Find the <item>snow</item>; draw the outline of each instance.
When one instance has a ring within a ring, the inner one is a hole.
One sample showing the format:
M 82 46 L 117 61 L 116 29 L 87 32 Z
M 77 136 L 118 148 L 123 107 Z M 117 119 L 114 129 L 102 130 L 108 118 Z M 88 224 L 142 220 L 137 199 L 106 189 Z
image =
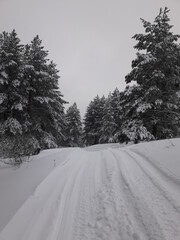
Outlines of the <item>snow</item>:
M 20 81 L 17 79 L 16 79 L 12 81 L 13 86 L 16 88 L 18 86 L 20 86 Z
M 163 72 L 159 70 L 154 70 L 153 74 L 152 72 L 153 77 L 157 77 L 158 78 L 163 79 L 165 76 Z
M 147 64 L 151 62 L 156 60 L 156 58 L 151 55 L 153 54 L 142 54 L 138 52 L 137 55 L 138 59 L 141 59 L 140 64 L 141 66 L 145 64 Z
M 35 97 L 34 99 L 36 100 L 42 104 L 43 103 L 47 103 L 52 102 L 52 99 L 48 97 Z
M 180 97 L 180 91 L 176 91 L 178 92 L 176 94 L 179 99 Z
M 137 87 L 137 85 L 135 85 L 129 86 L 128 84 L 128 88 L 127 86 L 124 93 L 125 96 L 130 96 L 132 93 Z
M 6 101 L 7 97 L 5 93 L 0 93 L 0 103 L 1 105 L 4 101 L 5 99 Z
M 21 103 L 19 103 L 15 105 L 14 104 L 13 108 L 18 110 L 21 111 L 23 110 L 23 107 Z
M 36 188 L 40 183 L 55 167 L 64 162 L 69 155 L 75 150 L 70 148 L 68 149 L 58 149 L 48 150 L 42 151 L 39 155 L 31 157 L 29 161 L 25 162 L 19 167 L 16 166 L 12 167 L 0 161 L 0 222 L 0 232 L 13 216 L 15 213 L 30 195 L 34 192 Z
M 155 102 L 155 105 L 159 106 L 163 104 L 163 101 L 161 99 L 157 99 Z
M 2 71 L 1 73 L 1 77 L 2 75 L 6 80 L 8 78 L 8 74 L 4 71 Z
M 127 240 L 179 240 L 180 232 L 180 225 L 179 221 L 180 217 L 180 139 L 175 139 L 136 144 L 136 145 L 105 144 L 97 145 L 82 149 L 78 148 L 70 148 L 47 150 L 32 158 L 31 161 L 23 163 L 20 168 L 6 167 L 2 165 L 0 169 L 0 191 L 1 195 L 0 200 L 0 240 L 77 240 L 120 240 L 118 239 Z
M 25 66 L 25 69 L 34 70 L 34 66 L 32 65 L 25 64 L 24 68 Z
M 14 66 L 18 64 L 13 60 L 12 60 L 8 62 L 10 63 L 7 64 L 7 66 Z
M 1 129 L 5 132 L 8 128 L 10 132 L 15 135 L 16 133 L 20 133 L 21 135 L 22 131 L 22 127 L 20 123 L 14 118 L 13 117 L 9 117 L 4 123 L 3 125 L 3 129 Z
M 147 109 L 151 109 L 152 107 L 150 103 L 140 103 L 139 106 L 138 106 L 136 111 L 138 112 L 136 113 L 141 113 L 139 112 L 143 113 L 146 112 Z

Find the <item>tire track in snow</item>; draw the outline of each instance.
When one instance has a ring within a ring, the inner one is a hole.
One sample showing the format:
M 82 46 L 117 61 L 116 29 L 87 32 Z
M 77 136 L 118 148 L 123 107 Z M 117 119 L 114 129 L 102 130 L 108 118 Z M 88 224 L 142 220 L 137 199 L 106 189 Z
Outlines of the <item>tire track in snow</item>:
M 121 226 L 123 233 L 122 239 L 146 240 L 153 239 L 160 239 L 164 240 L 164 237 L 151 210 L 141 198 L 137 195 L 136 190 L 133 185 L 129 180 L 128 173 L 125 174 L 123 170 L 124 161 L 126 161 L 126 156 L 123 155 L 121 151 L 117 156 L 116 151 L 111 151 L 111 153 L 114 158 L 116 162 L 117 173 L 117 189 L 120 200 L 121 198 L 121 205 L 119 205 L 119 209 L 121 209 L 122 215 L 122 220 L 120 217 Z M 118 201 L 118 205 L 119 203 L 120 201 Z
M 160 188 L 157 182 L 152 178 L 154 177 L 149 177 L 148 173 L 142 167 L 139 161 L 139 157 L 137 156 L 133 158 L 129 156 L 130 151 L 125 150 L 124 153 L 116 152 L 120 157 L 124 155 L 123 159 L 124 159 L 123 163 L 121 166 L 121 170 L 135 196 L 136 196 L 137 202 L 143 204 L 141 207 L 139 204 L 139 209 L 143 214 L 143 205 L 147 206 L 143 215 L 142 213 L 143 221 L 151 212 L 152 218 L 155 218 L 151 224 L 145 223 L 145 225 L 149 231 L 149 236 L 154 235 L 154 231 L 150 228 L 154 225 L 153 222 L 158 226 L 157 231 L 161 232 L 162 236 L 155 235 L 152 239 L 168 239 L 179 240 L 180 232 L 180 225 L 179 223 L 180 215 L 172 204 L 168 197 L 167 199 L 168 192 Z M 155 174 L 158 176 L 158 173 Z
M 105 166 L 102 154 L 102 150 L 98 152 L 87 152 L 88 156 L 88 160 L 87 169 L 85 169 L 85 177 L 83 178 L 84 182 L 82 190 L 80 194 L 80 201 L 79 212 L 77 218 L 77 222 L 74 233 L 74 240 L 78 240 L 95 239 L 94 237 L 93 239 L 94 233 L 94 227 L 96 223 L 96 216 L 94 215 L 94 211 L 96 204 L 96 194 L 98 191 L 98 189 L 102 188 L 102 184 L 106 177 L 104 173 L 106 170 L 105 171 Z
M 167 178 L 169 181 L 170 179 L 173 184 L 173 185 L 178 187 L 179 190 L 180 180 L 180 178 L 173 173 L 168 169 L 163 166 L 158 164 L 158 163 L 153 161 L 153 159 L 149 156 L 148 158 L 148 155 L 142 154 L 144 153 L 138 151 L 134 149 L 129 149 L 131 153 L 135 153 L 136 154 L 140 157 L 146 161 L 147 161 L 147 164 L 151 165 L 151 169 L 153 166 L 154 170 L 158 171 L 158 175 L 162 175 L 161 176 L 166 182 Z
M 79 166 L 77 170 L 73 175 L 74 176 L 71 175 L 61 192 L 58 203 L 58 206 L 55 220 L 53 224 L 53 230 L 52 230 L 46 240 L 51 239 L 58 239 L 56 240 L 63 239 L 67 239 L 67 240 L 72 238 L 72 234 L 74 223 L 76 212 L 77 207 L 79 200 L 79 193 L 81 186 L 81 181 L 83 170 L 84 170 L 85 160 L 83 159 L 84 160 L 77 163 Z
M 116 199 L 116 195 L 114 189 L 113 177 L 114 169 L 114 165 L 113 161 L 109 161 L 109 159 L 107 159 L 107 155 L 106 151 L 103 151 L 102 162 L 104 166 L 103 172 L 104 178 L 104 182 L 102 186 L 99 190 L 96 195 L 96 205 L 94 209 L 94 225 L 92 225 L 94 232 L 92 239 L 102 240 L 113 239 L 111 240 L 119 239 L 120 233 L 119 231 L 120 229 L 118 225 L 117 216 Z
M 86 227 L 87 223 L 87 217 L 89 214 L 90 210 L 92 206 L 91 206 L 93 191 L 95 191 L 94 177 L 95 171 L 95 164 L 93 164 L 93 154 L 91 153 L 90 152 L 88 158 L 87 162 L 85 170 L 84 168 L 84 173 L 82 177 L 83 181 L 82 188 L 81 186 L 81 191 L 79 192 L 80 198 L 78 209 L 78 214 L 77 214 L 75 226 L 73 236 L 74 236 L 73 239 L 78 239 L 76 240 L 82 239 L 86 239 L 86 236 L 89 235 L 89 232 L 88 232 Z
M 88 240 L 92 239 L 99 240 L 110 240 L 108 239 L 117 240 L 143 240 L 148 239 L 146 233 L 147 232 L 143 233 L 144 227 L 142 223 L 140 225 L 140 218 L 137 222 L 137 211 L 134 205 L 134 199 L 132 195 L 129 196 L 127 193 L 127 188 L 123 181 L 118 168 L 117 160 L 111 152 L 106 150 L 102 152 L 101 163 L 101 169 L 99 169 L 97 173 L 103 175 L 102 181 L 102 185 L 100 189 L 95 193 L 94 200 L 95 198 L 94 204 L 92 209 L 91 207 L 89 214 L 86 215 L 86 224 L 83 225 L 84 231 L 82 229 L 82 235 L 79 234 L 76 239 L 81 240 Z M 133 210 L 134 215 L 129 211 Z
M 154 164 L 146 158 L 139 153 L 137 153 L 133 151 L 126 151 L 125 149 L 125 151 L 130 157 L 134 159 L 134 160 L 141 169 L 154 185 L 155 187 L 159 189 L 159 190 L 162 194 L 172 206 L 176 212 L 177 211 L 180 215 L 180 185 L 177 185 L 177 183 L 175 179 L 172 180 L 172 176 L 170 177 L 167 176 L 165 172 L 165 174 L 162 173 L 164 172 L 157 168 L 155 164 Z

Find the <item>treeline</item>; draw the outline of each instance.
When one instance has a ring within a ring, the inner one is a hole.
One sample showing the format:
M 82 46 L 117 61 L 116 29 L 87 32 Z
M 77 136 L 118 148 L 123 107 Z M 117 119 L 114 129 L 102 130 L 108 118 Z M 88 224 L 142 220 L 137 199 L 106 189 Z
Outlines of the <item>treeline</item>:
M 1 155 L 12 154 L 27 155 L 35 153 L 39 149 L 53 148 L 60 146 L 82 146 L 100 143 L 115 142 L 122 142 L 170 138 L 179 135 L 180 119 L 180 45 L 178 41 L 180 35 L 174 35 L 171 31 L 172 26 L 169 23 L 168 13 L 170 11 L 166 8 L 158 14 L 153 23 L 148 22 L 142 19 L 145 34 L 137 34 L 133 37 L 137 42 L 135 46 L 137 53 L 136 59 L 132 60 L 132 70 L 125 78 L 127 86 L 122 93 L 117 89 L 106 98 L 97 96 L 90 103 L 88 107 L 82 124 L 79 110 L 75 102 L 65 113 L 64 106 L 66 102 L 63 98 L 58 85 L 59 77 L 58 71 L 54 62 L 48 59 L 48 53 L 42 45 L 42 42 L 37 35 L 30 44 L 22 45 L 14 29 L 11 33 L 3 32 L 0 36 L 0 143 L 1 147 L 0 152 Z
M 137 42 L 134 48 L 138 51 L 136 59 L 132 61 L 132 70 L 125 78 L 126 83 L 136 83 L 133 85 L 128 85 L 124 91 L 120 92 L 116 89 L 107 99 L 96 97 L 88 106 L 84 122 L 84 139 L 87 144 L 92 144 L 108 142 L 123 142 L 144 140 L 161 139 L 175 137 L 179 135 L 180 119 L 180 44 L 178 43 L 179 35 L 174 35 L 171 31 L 172 26 L 169 23 L 168 10 L 166 7 L 163 11 L 162 8 L 152 24 L 142 19 L 141 18 L 145 32 L 144 34 L 137 34 L 133 37 Z

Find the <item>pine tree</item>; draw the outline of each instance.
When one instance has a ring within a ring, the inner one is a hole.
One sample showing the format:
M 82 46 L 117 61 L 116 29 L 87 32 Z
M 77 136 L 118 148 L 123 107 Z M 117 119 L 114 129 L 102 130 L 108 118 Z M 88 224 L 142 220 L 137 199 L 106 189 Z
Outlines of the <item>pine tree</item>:
M 14 29 L 11 33 L 3 32 L 0 36 L 0 131 L 1 135 L 9 135 L 22 134 L 23 128 L 23 100 L 21 95 L 21 91 L 23 87 L 23 47 L 20 43 L 20 40 L 17 35 Z
M 134 112 L 135 110 L 133 109 L 138 109 L 139 103 L 140 101 L 141 103 L 141 99 L 140 97 L 142 93 L 142 88 L 138 85 L 134 85 L 132 86 L 127 86 L 123 92 L 121 94 L 121 98 L 119 104 L 119 105 L 121 109 L 121 119 L 120 117 L 121 122 L 121 126 L 118 130 L 115 135 L 115 137 L 118 141 L 127 143 L 130 141 L 136 142 L 136 143 L 140 140 L 152 140 L 155 138 L 154 137 L 147 129 L 143 124 L 142 120 L 141 119 L 141 115 L 138 115 L 138 112 Z
M 121 111 L 119 103 L 120 103 L 120 96 L 121 98 L 120 94 L 121 95 L 117 87 L 112 93 L 110 99 L 110 103 L 112 108 L 112 112 L 115 122 L 117 126 L 117 128 L 119 128 L 121 124 L 120 117 L 121 119 L 120 113 L 121 115 Z
M 99 98 L 99 96 L 96 96 L 90 103 L 87 109 L 84 120 L 84 140 L 87 145 L 98 144 L 101 135 L 100 131 L 102 126 L 102 121 L 104 114 L 105 97 Z
M 13 157 L 16 163 L 22 162 L 22 156 L 31 154 L 36 147 L 37 147 L 35 139 L 31 138 L 30 140 L 26 135 L 28 126 L 26 115 L 26 98 L 24 98 L 24 94 L 26 90 L 26 81 L 24 75 L 24 62 L 23 60 L 24 46 L 20 44 L 20 41 L 14 29 L 11 33 L 3 32 L 0 36 L 0 146 L 1 144 L 0 154 L 6 157 Z
M 100 133 L 101 135 L 99 141 L 101 143 L 106 143 L 115 142 L 115 140 L 114 136 L 117 130 L 117 125 L 114 117 L 118 109 L 114 106 L 114 108 L 112 107 L 111 102 L 112 99 L 110 98 L 112 97 L 111 94 L 110 94 L 108 98 L 106 100 L 104 107 L 104 115 L 102 119 L 102 125 L 100 129 Z
M 83 138 L 83 142 L 87 145 L 91 145 L 95 143 L 95 138 L 93 128 L 94 130 L 95 121 L 95 117 L 93 107 L 94 109 L 94 103 L 95 102 L 91 101 L 87 108 L 85 115 L 84 120 Z
M 66 131 L 67 141 L 67 145 L 73 147 L 82 146 L 82 126 L 80 112 L 78 108 L 77 107 L 76 103 L 75 103 L 67 109 L 66 114 Z
M 62 129 L 64 128 L 65 124 L 64 106 L 62 105 L 66 102 L 62 99 L 62 95 L 59 90 L 58 86 L 58 82 L 59 78 L 58 71 L 55 64 L 47 59 L 48 53 L 42 45 L 42 42 L 37 35 L 30 44 L 26 46 L 25 51 L 25 76 L 28 84 L 26 88 L 27 104 L 27 113 L 30 120 L 31 127 L 30 131 L 38 140 L 42 148 L 46 148 L 55 147 L 60 143 L 62 143 L 64 138 Z
M 178 93 L 180 89 L 180 46 L 176 43 L 180 35 L 174 35 L 171 31 L 172 26 L 169 23 L 168 13 L 169 11 L 166 7 L 164 10 L 160 9 L 160 12 L 155 19 L 153 24 L 142 19 L 143 26 L 145 29 L 145 34 L 136 34 L 133 38 L 138 41 L 134 48 L 138 50 L 137 57 L 132 63 L 132 71 L 126 77 L 126 84 L 134 81 L 137 83 L 137 87 L 132 91 L 131 103 L 125 106 L 128 107 L 129 114 L 126 113 L 126 126 L 129 118 L 132 121 L 141 122 L 142 126 L 157 139 L 172 137 L 176 135 L 179 124 L 180 109 Z
M 10 157 L 16 154 L 18 158 L 22 155 L 29 155 L 35 152 L 38 148 L 46 148 L 55 147 L 63 144 L 65 137 L 63 134 L 65 126 L 64 101 L 58 86 L 59 74 L 55 64 L 47 59 L 48 53 L 42 45 L 42 42 L 37 35 L 30 44 L 25 46 L 20 44 L 20 40 L 17 35 L 14 29 L 11 33 L 3 32 L 0 36 L 0 143 L 1 145 L 0 154 L 4 155 L 1 150 L 3 149 L 8 152 Z

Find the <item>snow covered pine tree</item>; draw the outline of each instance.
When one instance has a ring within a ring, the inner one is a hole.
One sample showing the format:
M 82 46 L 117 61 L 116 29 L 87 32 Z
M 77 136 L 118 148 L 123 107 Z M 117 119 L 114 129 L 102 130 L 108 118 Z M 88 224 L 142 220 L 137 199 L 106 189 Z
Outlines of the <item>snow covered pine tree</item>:
M 21 149 L 18 143 L 24 131 L 25 127 L 24 103 L 21 92 L 24 91 L 23 74 L 24 65 L 23 64 L 23 45 L 20 44 L 20 40 L 17 35 L 14 29 L 11 33 L 3 32 L 0 36 L 0 130 L 1 152 L 2 156 L 17 156 L 21 155 L 23 149 Z
M 34 154 L 37 149 L 55 147 L 63 143 L 64 138 L 63 131 L 65 124 L 64 105 L 63 107 L 64 101 L 58 87 L 58 71 L 55 64 L 47 59 L 48 52 L 44 50 L 41 45 L 41 41 L 38 36 L 34 38 L 30 45 L 24 46 L 20 44 L 20 40 L 17 35 L 14 29 L 11 33 L 3 32 L 0 36 L 0 127 L 1 155 L 7 155 L 11 157 L 17 156 L 17 159 L 24 155 Z
M 115 142 L 115 138 L 114 136 L 117 129 L 117 124 L 115 122 L 115 115 L 116 111 L 114 113 L 113 109 L 114 110 L 111 104 L 111 99 L 112 95 L 110 93 L 107 99 L 106 99 L 103 112 L 104 112 L 102 120 L 102 122 L 100 130 L 100 137 L 99 142 L 102 143 L 106 143 Z M 117 110 L 119 109 L 115 109 Z
M 30 45 L 26 45 L 25 50 L 25 76 L 27 84 L 26 88 L 27 104 L 27 112 L 30 124 L 29 130 L 31 135 L 37 139 L 39 143 L 41 148 L 49 148 L 56 147 L 64 141 L 63 131 L 65 124 L 64 104 L 65 102 L 63 99 L 58 87 L 58 71 L 55 64 L 47 59 L 48 53 L 42 45 L 42 42 L 37 35 L 33 40 Z
M 117 127 L 117 131 L 120 128 L 121 124 L 121 110 L 120 101 L 122 92 L 121 94 L 118 89 L 117 87 L 112 93 L 110 98 L 110 102 L 112 109 L 112 113 Z
M 83 138 L 86 145 L 89 145 L 98 144 L 101 134 L 100 132 L 102 124 L 102 119 L 104 115 L 104 111 L 105 99 L 104 95 L 101 99 L 99 96 L 96 96 L 90 103 L 87 109 L 84 119 L 84 123 Z
M 132 63 L 132 70 L 126 77 L 126 84 L 134 81 L 138 84 L 132 88 L 127 89 L 127 87 L 125 94 L 129 98 L 130 102 L 125 100 L 125 108 L 129 110 L 125 113 L 125 125 L 130 127 L 126 129 L 126 136 L 129 129 L 134 128 L 134 134 L 135 138 L 141 139 L 140 129 L 143 129 L 142 137 L 159 139 L 167 138 L 176 136 L 180 118 L 180 50 L 180 46 L 176 43 L 180 35 L 174 35 L 171 31 L 172 26 L 169 23 L 168 13 L 169 11 L 166 7 L 163 11 L 161 8 L 158 15 L 155 19 L 153 24 L 142 19 L 141 18 L 145 30 L 145 34 L 136 34 L 133 38 L 138 41 L 134 48 L 138 50 L 137 57 Z M 127 94 L 128 90 L 131 89 L 131 93 Z M 139 133 L 135 132 L 138 128 Z M 143 50 L 143 54 L 139 52 Z M 136 129 L 134 126 L 134 122 L 136 126 Z
M 66 117 L 66 133 L 67 139 L 66 141 L 68 146 L 74 147 L 81 146 L 82 146 L 82 126 L 80 112 L 78 108 L 76 103 L 75 103 L 67 109 L 65 117 Z

